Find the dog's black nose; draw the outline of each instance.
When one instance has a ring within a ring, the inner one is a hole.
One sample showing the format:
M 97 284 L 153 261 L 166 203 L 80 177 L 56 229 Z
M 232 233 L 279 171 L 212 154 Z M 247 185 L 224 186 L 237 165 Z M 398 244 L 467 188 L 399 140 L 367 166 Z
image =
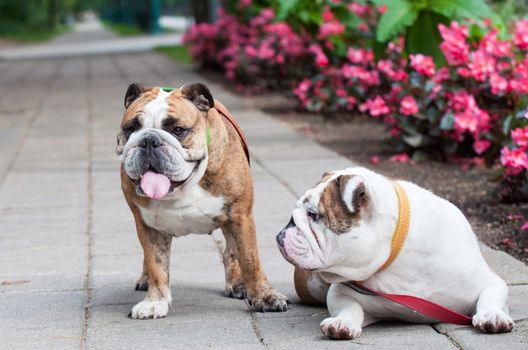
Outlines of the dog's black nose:
M 161 146 L 162 142 L 162 140 L 158 135 L 153 133 L 149 133 L 142 138 L 138 145 L 139 147 L 144 148 L 155 148 Z
M 277 243 L 280 245 L 278 246 L 283 246 L 284 242 L 285 232 L 286 234 L 285 230 L 282 230 L 276 237 Z
M 295 222 L 293 218 L 293 215 L 290 219 L 290 220 L 286 226 L 285 229 L 295 226 L 296 226 Z

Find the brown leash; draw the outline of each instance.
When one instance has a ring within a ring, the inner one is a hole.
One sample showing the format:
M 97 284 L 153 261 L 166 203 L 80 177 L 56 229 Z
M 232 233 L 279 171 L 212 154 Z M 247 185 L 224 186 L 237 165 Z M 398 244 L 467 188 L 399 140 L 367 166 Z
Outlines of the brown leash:
M 240 138 L 246 156 L 249 166 L 250 164 L 250 157 L 247 139 L 244 134 L 242 130 L 234 118 L 227 109 L 222 103 L 215 99 L 215 103 L 214 108 L 232 125 L 235 129 Z

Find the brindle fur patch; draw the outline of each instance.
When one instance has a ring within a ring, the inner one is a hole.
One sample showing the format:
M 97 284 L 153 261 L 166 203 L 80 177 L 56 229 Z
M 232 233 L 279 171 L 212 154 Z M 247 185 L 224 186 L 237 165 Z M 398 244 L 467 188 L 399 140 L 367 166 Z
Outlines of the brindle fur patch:
M 356 188 L 352 196 L 353 200 L 352 206 L 354 209 L 353 213 L 349 211 L 346 204 L 343 199 L 343 193 L 346 185 L 353 175 L 342 175 L 328 183 L 321 195 L 318 207 L 319 212 L 323 218 L 325 226 L 334 232 L 339 234 L 348 232 L 352 226 L 357 225 L 360 219 L 361 212 L 361 208 L 366 202 L 365 186 L 361 184 Z

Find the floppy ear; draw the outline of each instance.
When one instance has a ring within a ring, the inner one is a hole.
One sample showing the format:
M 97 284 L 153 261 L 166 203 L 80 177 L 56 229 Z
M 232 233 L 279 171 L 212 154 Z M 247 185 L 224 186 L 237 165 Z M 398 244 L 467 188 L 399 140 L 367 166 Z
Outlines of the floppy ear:
M 358 213 L 368 202 L 369 198 L 367 190 L 364 179 L 360 176 L 356 175 L 342 175 L 337 179 L 341 195 L 341 198 L 349 212 L 354 213 Z
M 118 132 L 117 137 L 117 144 L 115 150 L 116 154 L 119 156 L 122 154 L 125 147 L 125 145 L 127 141 L 126 136 L 123 130 L 122 129 Z
M 188 99 L 200 110 L 206 112 L 211 108 L 214 107 L 214 100 L 208 88 L 204 84 L 200 83 L 193 84 L 184 86 L 181 91 L 183 96 Z
M 127 90 L 125 95 L 124 104 L 125 108 L 127 108 L 148 89 L 141 85 L 136 83 L 131 83 L 133 84 L 130 84 Z

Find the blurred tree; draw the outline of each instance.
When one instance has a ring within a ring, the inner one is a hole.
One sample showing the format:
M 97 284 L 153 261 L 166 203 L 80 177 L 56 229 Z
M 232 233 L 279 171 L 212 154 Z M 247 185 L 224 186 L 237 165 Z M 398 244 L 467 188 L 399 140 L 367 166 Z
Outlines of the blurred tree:
M 209 0 L 196 0 L 192 1 L 192 9 L 194 18 L 196 23 L 210 22 L 211 20 L 210 9 L 210 5 Z

